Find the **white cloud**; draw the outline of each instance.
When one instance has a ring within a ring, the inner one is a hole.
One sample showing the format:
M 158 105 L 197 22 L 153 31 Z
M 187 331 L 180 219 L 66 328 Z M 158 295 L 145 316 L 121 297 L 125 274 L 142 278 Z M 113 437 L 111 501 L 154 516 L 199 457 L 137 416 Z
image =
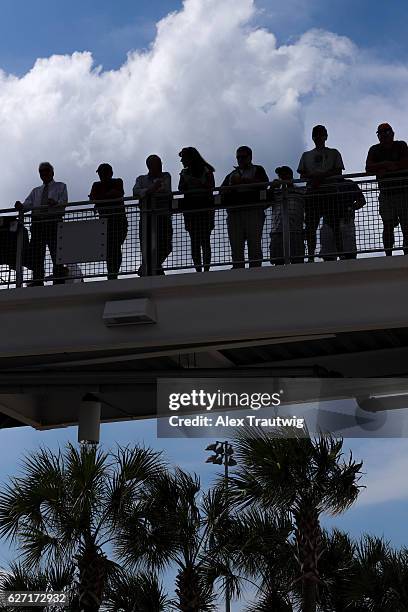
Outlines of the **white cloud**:
M 86 198 L 99 161 L 111 161 L 118 176 L 124 177 L 128 194 L 135 176 L 144 170 L 144 160 L 148 153 L 158 152 L 173 175 L 175 187 L 180 167 L 177 154 L 181 146 L 196 145 L 216 168 L 218 182 L 233 164 L 235 146 L 246 143 L 254 147 L 255 160 L 264 165 L 271 174 L 278 163 L 296 164 L 314 122 L 328 124 L 331 143 L 342 151 L 349 171 L 362 169 L 367 147 L 372 143 L 375 125 L 384 119 L 404 126 L 408 89 L 406 85 L 407 68 L 383 66 L 375 64 L 347 39 L 328 32 L 311 30 L 290 45 L 278 46 L 274 34 L 255 25 L 258 13 L 253 0 L 186 0 L 182 9 L 167 16 L 158 23 L 156 38 L 148 51 L 131 52 L 125 64 L 118 70 L 106 72 L 94 65 L 90 52 L 78 52 L 70 56 L 55 56 L 37 60 L 31 71 L 20 78 L 0 73 L 0 140 L 3 152 L 0 194 L 3 208 L 23 196 L 38 181 L 36 170 L 39 160 L 48 159 L 54 163 L 58 178 L 67 182 L 71 199 Z
M 102 160 L 112 161 L 117 174 L 125 178 L 129 192 L 135 175 L 144 170 L 144 159 L 150 152 L 159 151 L 176 178 L 179 171 L 178 151 L 183 146 L 196 144 L 217 168 L 219 181 L 231 166 L 235 147 L 243 142 L 253 144 L 257 160 L 271 170 L 279 163 L 297 158 L 303 146 L 303 115 L 301 99 L 305 95 L 316 95 L 330 87 L 344 72 L 353 55 L 353 45 L 347 40 L 326 32 L 309 32 L 294 44 L 278 48 L 273 33 L 253 26 L 256 10 L 252 0 L 186 0 L 183 9 L 164 18 L 158 25 L 155 41 L 148 51 L 130 53 L 126 62 L 119 70 L 106 72 L 93 65 L 91 53 L 85 52 L 37 60 L 31 71 L 19 78 L 4 73 L 0 74 L 0 139 L 3 151 L 0 191 L 2 207 L 23 196 L 37 179 L 36 168 L 41 159 L 50 159 L 55 165 L 58 177 L 68 182 L 71 199 L 86 197 L 98 163 Z
M 356 460 L 364 460 L 363 471 L 365 475 L 361 482 L 366 488 L 361 492 L 356 506 L 363 506 L 404 500 L 408 500 L 408 486 L 407 482 L 408 462 L 408 439 L 379 439 L 355 441 L 351 446 Z

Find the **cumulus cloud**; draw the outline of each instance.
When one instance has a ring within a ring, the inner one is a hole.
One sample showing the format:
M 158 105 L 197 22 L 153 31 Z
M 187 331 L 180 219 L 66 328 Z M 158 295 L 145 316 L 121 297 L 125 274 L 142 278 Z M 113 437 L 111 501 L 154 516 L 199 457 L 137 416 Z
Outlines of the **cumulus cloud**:
M 158 24 L 155 38 L 149 50 L 130 52 L 126 62 L 118 70 L 106 71 L 95 65 L 89 52 L 38 59 L 31 70 L 20 78 L 0 73 L 0 136 L 3 153 L 0 191 L 2 208 L 23 197 L 38 180 L 36 170 L 39 161 L 48 159 L 55 164 L 58 179 L 67 181 L 71 200 L 86 198 L 99 161 L 111 161 L 118 176 L 123 176 L 129 194 L 135 176 L 144 171 L 144 160 L 149 153 L 159 152 L 174 177 L 175 187 L 180 167 L 177 154 L 181 146 L 196 145 L 216 168 L 218 182 L 233 165 L 235 146 L 246 143 L 253 147 L 256 161 L 263 164 L 272 175 L 276 165 L 283 163 L 296 164 L 309 136 L 311 123 L 324 122 L 328 125 L 331 143 L 342 150 L 349 170 L 360 169 L 376 123 L 386 120 L 402 123 L 408 91 L 405 85 L 407 68 L 401 66 L 391 70 L 386 66 L 374 65 L 350 40 L 329 32 L 311 30 L 290 44 L 279 46 L 273 33 L 257 25 L 259 15 L 253 0 L 185 0 L 182 10 L 167 15 Z M 393 96 L 400 87 L 398 99 Z

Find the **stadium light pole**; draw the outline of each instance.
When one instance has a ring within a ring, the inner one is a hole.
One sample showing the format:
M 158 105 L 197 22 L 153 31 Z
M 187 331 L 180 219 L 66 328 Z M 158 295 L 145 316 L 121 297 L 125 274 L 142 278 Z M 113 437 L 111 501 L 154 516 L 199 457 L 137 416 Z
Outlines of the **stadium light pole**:
M 232 445 L 227 441 L 221 442 L 216 440 L 216 442 L 207 446 L 205 450 L 215 453 L 206 459 L 206 463 L 211 463 L 215 465 L 224 465 L 224 481 L 227 504 L 227 515 L 229 511 L 229 468 L 238 464 L 233 458 L 234 450 Z M 229 576 L 227 576 L 225 580 L 225 612 L 231 612 L 231 608 L 230 604 L 231 600 L 231 593 Z

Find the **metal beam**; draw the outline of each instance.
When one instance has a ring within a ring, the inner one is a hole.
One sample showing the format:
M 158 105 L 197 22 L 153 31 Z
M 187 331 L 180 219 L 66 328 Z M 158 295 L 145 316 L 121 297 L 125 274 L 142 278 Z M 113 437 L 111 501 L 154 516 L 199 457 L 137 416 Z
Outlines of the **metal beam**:
M 91 357 L 84 359 L 73 358 L 68 361 L 66 360 L 47 362 L 46 357 L 40 364 L 24 366 L 24 371 L 36 371 L 46 368 L 52 370 L 71 366 L 94 365 L 100 365 L 136 361 L 144 359 L 151 359 L 161 357 L 168 357 L 180 368 L 197 367 L 192 365 L 194 361 L 193 354 L 200 355 L 206 355 L 213 363 L 207 367 L 231 367 L 235 365 L 232 361 L 220 353 L 220 351 L 263 346 L 284 344 L 289 342 L 296 343 L 335 338 L 336 334 L 317 334 L 302 336 L 289 336 L 274 338 L 260 338 L 255 340 L 217 343 L 185 347 L 156 349 L 135 352 L 130 354 L 114 355 L 103 357 Z M 8 372 L 4 368 L 2 372 Z M 201 361 L 196 358 L 196 362 Z
M 218 350 L 230 343 L 277 340 L 364 330 L 408 327 L 408 314 L 404 305 L 408 300 L 408 287 L 406 280 L 408 261 L 403 257 L 385 257 L 302 266 L 264 267 L 257 269 L 213 272 L 206 275 L 190 274 L 123 280 L 116 282 L 83 283 L 0 292 L 0 313 L 4 330 L 0 347 L 0 358 L 43 358 L 43 362 L 51 362 L 58 356 L 75 355 L 75 359 L 102 358 L 107 358 L 106 352 L 147 354 L 195 352 L 196 346 Z M 155 303 L 158 324 L 107 328 L 101 318 L 106 301 L 148 298 Z M 343 305 L 346 298 L 349 306 L 346 310 Z

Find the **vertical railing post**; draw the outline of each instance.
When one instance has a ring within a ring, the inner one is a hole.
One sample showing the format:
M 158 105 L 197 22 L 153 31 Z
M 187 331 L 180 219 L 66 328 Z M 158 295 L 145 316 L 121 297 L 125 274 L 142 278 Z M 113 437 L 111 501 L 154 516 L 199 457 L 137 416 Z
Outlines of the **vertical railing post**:
M 158 256 L 157 233 L 158 218 L 157 211 L 157 199 L 153 193 L 151 198 L 150 215 L 150 245 L 151 253 L 150 257 L 151 275 L 158 275 Z
M 17 226 L 16 254 L 16 261 L 15 265 L 16 275 L 16 288 L 22 287 L 23 283 L 23 257 L 24 235 L 24 211 L 20 210 L 18 213 Z
M 141 209 L 140 207 L 141 236 L 142 258 L 142 276 L 150 276 L 152 273 L 151 250 L 151 243 L 150 245 L 151 235 L 150 227 L 151 219 L 151 197 L 149 195 L 143 199 Z
M 285 265 L 290 263 L 290 232 L 289 213 L 288 190 L 288 184 L 284 182 L 282 185 L 281 215 L 282 221 L 282 228 L 283 250 L 283 257 Z

